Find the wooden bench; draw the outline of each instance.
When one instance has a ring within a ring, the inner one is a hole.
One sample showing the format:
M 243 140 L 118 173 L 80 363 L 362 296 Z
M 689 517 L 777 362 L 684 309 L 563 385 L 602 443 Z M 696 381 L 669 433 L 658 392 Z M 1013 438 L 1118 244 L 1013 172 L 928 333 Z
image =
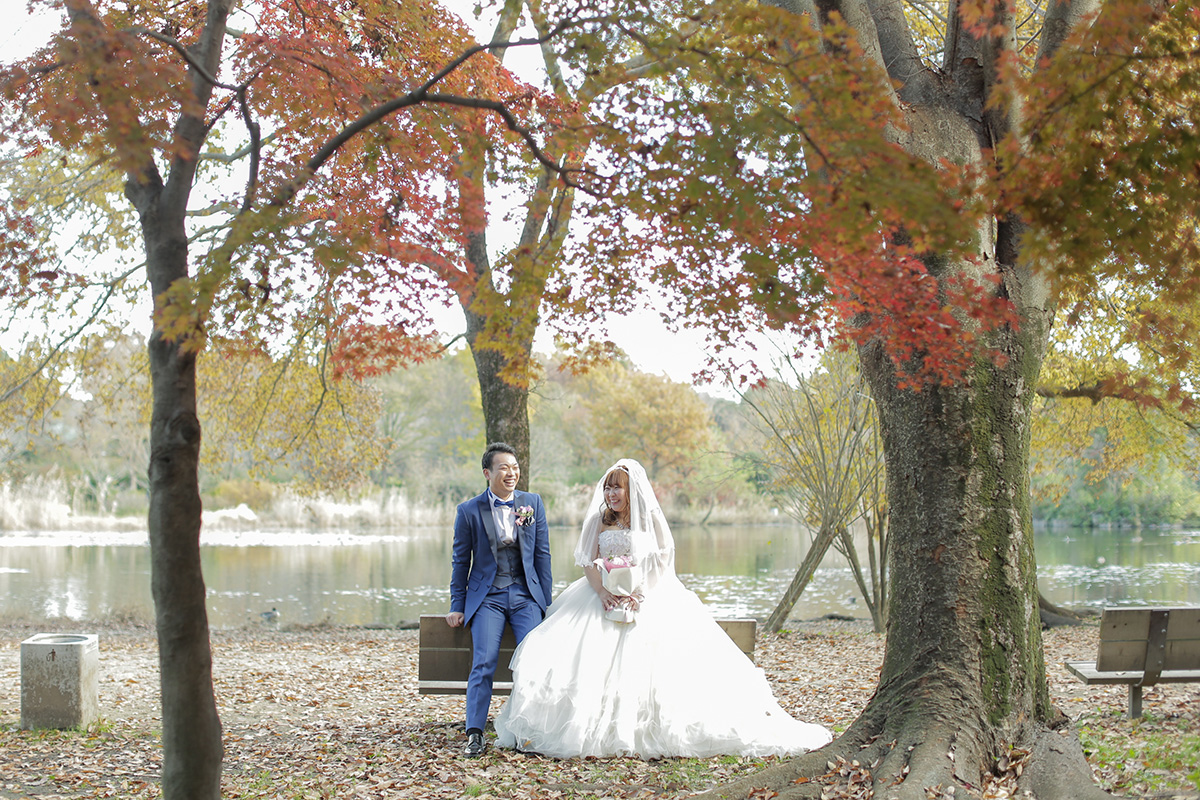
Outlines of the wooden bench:
M 450 628 L 442 615 L 422 615 L 420 619 L 418 677 L 419 693 L 423 695 L 451 694 L 465 694 L 472 660 L 472 645 L 469 627 Z M 511 628 L 506 626 L 501 642 L 500 655 L 493 685 L 493 695 L 502 695 L 511 693 L 512 677 L 509 665 L 516 642 Z M 718 623 L 742 651 L 752 658 L 755 645 L 756 623 L 755 619 L 718 619 Z
M 1128 685 L 1128 715 L 1131 720 L 1142 715 L 1142 688 L 1160 683 L 1183 683 L 1200 682 L 1200 607 L 1178 607 L 1174 608 L 1105 608 L 1101 619 L 1098 658 L 1093 662 L 1067 662 L 1065 666 L 1084 683 L 1090 685 Z

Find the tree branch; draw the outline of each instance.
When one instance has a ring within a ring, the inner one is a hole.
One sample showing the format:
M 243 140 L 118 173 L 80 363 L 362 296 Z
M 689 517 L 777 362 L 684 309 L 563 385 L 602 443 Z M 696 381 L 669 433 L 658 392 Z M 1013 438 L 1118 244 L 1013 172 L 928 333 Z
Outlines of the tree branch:
M 916 104 L 932 102 L 934 94 L 934 82 L 929 70 L 922 61 L 905 14 L 904 3 L 900 0 L 868 0 L 871 15 L 875 22 L 882 65 L 890 77 L 901 84 L 898 95 L 903 101 Z
M 234 0 L 210 0 L 203 28 L 198 41 L 188 52 L 197 54 L 195 59 L 190 58 L 192 94 L 198 111 L 192 112 L 185 106 L 174 127 L 174 134 L 178 141 L 188 144 L 186 152 L 180 151 L 172 158 L 170 171 L 163 190 L 164 200 L 163 207 L 181 215 L 186 213 L 187 198 L 191 191 L 198 163 L 197 156 L 208 133 L 208 126 L 204 119 L 204 113 L 216 85 L 215 76 L 220 64 L 227 20 Z
M 434 352 L 439 355 L 448 351 L 451 346 L 456 342 L 460 340 L 464 340 L 466 337 L 466 333 L 459 333 L 448 340 Z
M 140 26 L 134 26 L 121 30 L 125 33 L 130 33 L 152 39 L 166 45 L 177 52 L 189 66 L 203 79 L 214 87 L 232 91 L 238 91 L 240 87 L 219 82 L 206 66 L 196 59 L 188 48 L 174 38 Z
M 431 92 L 434 87 L 474 55 L 491 50 L 542 44 L 569 28 L 581 25 L 594 19 L 563 21 L 543 35 L 511 42 L 494 42 L 469 48 L 420 86 L 404 95 L 376 106 L 354 121 L 347 125 L 330 139 L 313 155 L 305 165 L 303 174 L 288 184 L 271 204 L 279 206 L 285 203 L 344 145 L 364 130 L 402 109 L 428 102 L 491 110 L 500 115 L 508 127 L 524 139 L 531 148 L 537 160 L 549 169 L 565 176 L 566 172 L 554 161 L 546 156 L 529 132 L 521 126 L 506 105 L 500 102 Z
M 250 139 L 249 149 L 250 153 L 250 165 L 245 195 L 241 207 L 241 211 L 247 211 L 252 207 L 257 191 L 261 157 L 261 133 L 259 124 L 254 120 L 248 101 L 246 88 L 242 87 L 237 92 L 237 96 L 242 118 L 246 126 Z
M 1079 385 L 1072 387 L 1062 387 L 1038 386 L 1034 391 L 1038 396 L 1049 399 L 1066 399 L 1085 398 L 1090 400 L 1094 406 L 1105 398 L 1119 396 L 1105 389 L 1102 381 L 1089 385 Z
M 1039 46 L 1037 57 L 1039 63 L 1051 58 L 1056 54 L 1073 31 L 1097 12 L 1100 7 L 1100 0 L 1050 0 L 1042 27 L 1042 36 Z
M 876 64 L 884 75 L 888 75 L 888 63 L 885 57 L 881 32 L 874 14 L 875 10 L 868 0 L 826 0 L 818 3 L 824 18 L 831 10 L 836 10 L 850 27 L 856 32 L 859 44 L 865 56 Z M 885 30 L 889 32 L 900 23 L 907 27 L 907 23 L 903 18 L 901 10 L 901 17 L 899 21 L 889 16 L 886 20 Z M 895 102 L 899 99 L 889 83 L 885 82 L 884 87 Z
M 226 154 L 221 153 L 209 152 L 204 153 L 199 156 L 200 160 L 212 161 L 220 163 L 230 164 L 242 159 L 252 154 L 253 145 L 247 145 L 234 152 Z M 275 140 L 281 132 L 277 130 L 264 137 L 261 137 L 260 144 L 265 146 Z
M 91 312 L 81 324 L 62 338 L 28 374 L 0 396 L 0 404 L 7 402 L 12 396 L 27 386 L 32 379 L 43 371 L 49 363 L 53 360 L 75 339 L 98 319 L 101 312 L 107 305 L 121 283 L 141 266 L 140 265 L 127 271 L 108 282 L 106 291 L 97 301 L 94 305 Z

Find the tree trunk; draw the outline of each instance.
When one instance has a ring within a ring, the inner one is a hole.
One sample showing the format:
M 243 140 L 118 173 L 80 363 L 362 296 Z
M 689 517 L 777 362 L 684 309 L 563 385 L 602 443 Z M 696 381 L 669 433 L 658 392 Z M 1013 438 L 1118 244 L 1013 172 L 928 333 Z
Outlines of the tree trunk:
M 1010 358 L 1004 368 L 981 362 L 970 378 L 955 386 L 931 386 L 918 391 L 899 389 L 890 359 L 875 346 L 862 349 L 862 362 L 881 415 L 887 464 L 891 573 L 905 577 L 893 583 L 887 629 L 887 649 L 877 692 L 845 738 L 864 742 L 877 735 L 874 753 L 861 761 L 880 759 L 875 785 L 904 779 L 888 796 L 924 798 L 927 787 L 958 785 L 961 791 L 980 784 L 980 776 L 993 771 L 999 756 L 1012 746 L 1034 749 L 1061 717 L 1049 704 L 1041 644 L 1027 466 L 1032 393 L 1044 349 L 1045 335 L 1030 319 L 1023 333 L 1008 332 L 1002 349 Z M 1041 779 L 1067 765 L 1050 765 L 1048 756 L 1026 773 L 1036 797 L 1052 796 Z M 1090 781 L 1084 764 L 1081 787 Z
M 874 630 L 877 634 L 884 632 L 883 616 L 878 606 L 878 599 L 866 582 L 859 557 L 849 528 L 842 528 L 839 534 L 838 539 L 840 546 L 835 545 L 848 561 L 852 575 L 871 616 Z M 868 550 L 871 566 L 875 565 L 874 552 L 868 533 Z M 877 583 L 878 577 L 872 572 L 872 580 Z
M 1027 317 L 1020 333 L 1007 331 L 999 348 L 1010 357 L 1003 369 L 984 361 L 960 385 L 899 389 L 890 358 L 875 344 L 859 352 L 880 413 L 888 473 L 889 541 L 892 582 L 887 627 L 887 647 L 877 692 L 847 732 L 827 748 L 715 792 L 721 797 L 744 797 L 747 786 L 772 786 L 784 797 L 810 796 L 837 757 L 856 760 L 870 771 L 877 797 L 923 800 L 954 786 L 960 797 L 978 788 L 1003 755 L 1029 758 L 1019 781 L 1039 799 L 1108 797 L 1094 785 L 1077 739 L 1054 732 L 1066 719 L 1050 705 L 1041 645 L 1027 467 L 1032 391 L 1046 342 L 1046 327 Z M 815 782 L 793 784 L 798 775 Z
M 460 212 L 465 225 L 465 256 L 475 284 L 458 294 L 466 323 L 466 338 L 476 365 L 487 443 L 504 442 L 514 447 L 521 469 L 517 489 L 528 490 L 531 470 L 530 432 L 528 414 L 528 385 L 511 383 L 503 378 L 503 371 L 509 366 L 513 347 L 527 362 L 532 354 L 532 342 L 542 295 L 538 290 L 530 300 L 517 286 L 529 282 L 526 276 L 512 275 L 513 284 L 505 295 L 494 286 L 491 263 L 488 254 L 485 223 L 465 224 L 467 220 L 486 220 L 485 186 L 483 179 L 487 142 L 477 137 L 469 140 L 461 158 L 465 167 L 458 183 Z M 509 355 L 491 345 L 502 338 Z M 501 35 L 506 22 L 502 19 L 497 35 Z
M 198 471 L 201 436 L 196 410 L 195 357 L 180 341 L 166 341 L 156 329 L 149 342 L 153 403 L 151 429 L 149 534 L 152 563 L 152 591 L 155 604 L 159 654 L 163 732 L 163 796 L 169 800 L 219 798 L 222 758 L 221 728 L 212 687 L 212 663 L 199 544 L 201 517 Z M 187 277 L 187 252 L 182 213 L 158 213 L 162 195 L 142 213 L 142 225 L 147 247 L 147 265 L 152 291 L 156 298 L 176 280 Z
M 838 533 L 837 526 L 826 526 L 819 531 L 784 595 L 766 622 L 764 628 L 766 632 L 774 633 L 779 631 L 790 614 L 795 604 L 811 580 L 814 573 Z
M 502 376 L 503 369 L 509 365 L 508 357 L 501 351 L 488 346 L 488 339 L 498 335 L 494 328 L 496 321 L 492 316 L 497 305 L 505 302 L 492 287 L 490 266 L 486 253 L 486 234 L 482 230 L 468 236 L 467 256 L 477 280 L 476 287 L 460 300 L 466 321 L 466 336 L 476 367 L 487 443 L 504 442 L 515 448 L 521 471 L 517 488 L 528 491 L 530 470 L 530 433 L 528 415 L 528 387 L 507 382 Z M 537 325 L 530 325 L 528 337 L 522 336 L 518 346 L 527 357 L 532 354 L 532 333 Z M 508 321 L 508 336 L 516 336 L 517 321 Z
M 1053 298 L 1045 276 L 1022 252 L 1022 221 L 1001 212 L 978 227 L 975 258 L 926 257 L 928 278 L 999 278 L 996 289 L 1019 316 L 1019 326 L 1000 328 L 984 341 L 1007 359 L 1001 364 L 981 356 L 971 371 L 952 384 L 903 389 L 894 364 L 879 342 L 863 343 L 858 354 L 880 416 L 887 471 L 890 595 L 886 627 L 886 652 L 877 691 L 860 716 L 841 737 L 820 751 L 717 791 L 723 797 L 747 797 L 747 788 L 768 786 L 784 797 L 819 796 L 830 762 L 845 758 L 867 770 L 875 796 L 894 800 L 978 796 L 989 775 L 1016 781 L 1014 796 L 1025 791 L 1040 799 L 1108 797 L 1094 782 L 1077 737 L 1056 732 L 1066 719 L 1050 705 L 1042 655 L 1028 478 L 1028 458 L 1032 401 L 1053 318 Z M 1017 44 L 1010 4 L 988 4 L 992 27 L 968 21 L 978 6 L 950 2 L 942 70 L 933 72 L 923 62 L 899 2 L 842 0 L 812 3 L 793 4 L 823 25 L 835 10 L 857 33 L 864 57 L 873 59 L 895 86 L 894 102 L 908 123 L 895 131 L 897 144 L 925 162 L 988 165 L 998 141 L 1020 129 L 1021 101 L 998 90 L 1005 61 L 1015 56 Z M 1037 57 L 1045 63 L 1098 4 L 1092 0 L 1048 5 Z M 867 307 L 863 315 L 888 313 L 885 308 Z
M 476 347 L 476 337 L 481 325 L 477 317 L 467 311 L 468 329 L 467 338 L 475 361 L 485 425 L 487 442 L 506 442 L 516 450 L 521 470 L 518 488 L 528 491 L 531 466 L 530 453 L 530 432 L 528 412 L 528 388 L 509 383 L 501 377 L 501 370 L 508 364 L 502 354 L 486 348 Z

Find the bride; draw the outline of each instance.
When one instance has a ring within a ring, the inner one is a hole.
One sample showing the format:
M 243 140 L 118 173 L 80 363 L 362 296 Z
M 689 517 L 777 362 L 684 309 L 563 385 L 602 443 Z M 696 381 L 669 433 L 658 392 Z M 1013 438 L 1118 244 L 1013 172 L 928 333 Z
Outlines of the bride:
M 721 754 L 760 756 L 793 755 L 825 745 L 832 737 L 824 727 L 795 720 L 776 703 L 764 675 L 720 628 L 695 594 L 685 588 L 674 573 L 674 541 L 642 465 L 624 458 L 608 470 L 595 489 L 574 558 L 587 574 L 566 588 L 548 609 L 546 618 L 521 643 L 512 657 L 513 693 L 495 720 L 499 746 L 561 757 L 636 755 L 646 759 L 668 756 L 703 757 Z

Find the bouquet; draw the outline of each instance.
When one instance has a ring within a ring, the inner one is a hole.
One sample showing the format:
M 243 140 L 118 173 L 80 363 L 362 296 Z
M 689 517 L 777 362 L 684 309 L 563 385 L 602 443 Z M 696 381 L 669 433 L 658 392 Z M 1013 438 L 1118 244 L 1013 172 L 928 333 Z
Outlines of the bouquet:
M 523 527 L 533 524 L 534 520 L 534 509 L 530 506 L 526 505 L 515 509 L 515 525 Z
M 598 558 L 593 562 L 600 572 L 604 588 L 614 595 L 624 598 L 629 598 L 635 596 L 639 587 L 639 577 L 634 560 L 627 556 L 616 556 L 611 558 Z M 631 623 L 635 621 L 635 611 L 627 600 L 622 600 L 621 604 L 605 613 L 606 618 L 620 623 Z

